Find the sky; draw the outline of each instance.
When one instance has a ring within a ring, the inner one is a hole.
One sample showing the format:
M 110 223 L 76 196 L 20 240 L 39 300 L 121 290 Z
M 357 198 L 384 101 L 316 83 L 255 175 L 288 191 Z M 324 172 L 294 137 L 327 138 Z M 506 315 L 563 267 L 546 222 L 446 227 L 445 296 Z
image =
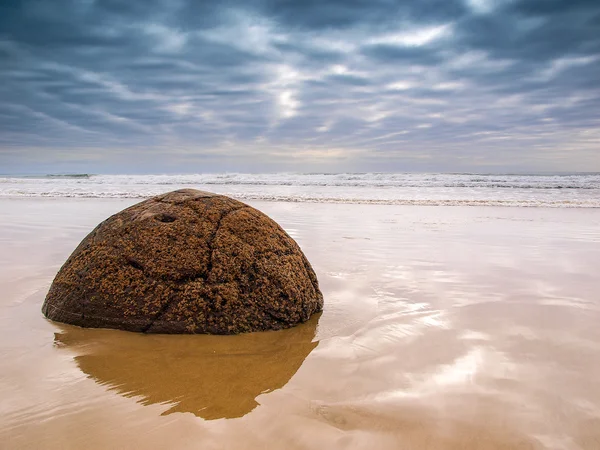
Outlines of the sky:
M 600 172 L 600 0 L 309 0 L 287 1 L 263 0 L 22 0 L 0 1 L 0 173 L 177 173 L 294 171 L 299 172 L 435 171 L 446 172 Z

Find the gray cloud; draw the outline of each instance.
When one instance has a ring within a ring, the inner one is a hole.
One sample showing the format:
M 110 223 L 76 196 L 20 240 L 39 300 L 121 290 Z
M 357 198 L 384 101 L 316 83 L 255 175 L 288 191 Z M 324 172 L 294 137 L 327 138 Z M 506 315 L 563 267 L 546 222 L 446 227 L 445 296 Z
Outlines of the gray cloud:
M 304 1 L 168 1 L 58 0 L 54 2 L 8 1 L 0 3 L 0 171 L 36 171 L 36 167 L 121 172 L 134 171 L 142 158 L 145 171 L 276 170 L 600 170 L 600 5 L 595 1 L 522 0 Z

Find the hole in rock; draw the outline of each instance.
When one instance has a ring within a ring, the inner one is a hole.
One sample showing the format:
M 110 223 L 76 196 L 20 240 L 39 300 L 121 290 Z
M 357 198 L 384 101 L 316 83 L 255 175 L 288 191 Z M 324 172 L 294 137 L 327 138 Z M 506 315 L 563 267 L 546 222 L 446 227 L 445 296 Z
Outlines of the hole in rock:
M 128 258 L 127 259 L 127 263 L 134 268 L 138 270 L 143 270 L 143 268 L 142 264 L 135 260 Z
M 171 215 L 165 214 L 160 214 L 156 216 L 155 215 L 155 219 L 161 222 L 165 223 L 169 223 L 173 222 L 178 219 L 177 218 Z

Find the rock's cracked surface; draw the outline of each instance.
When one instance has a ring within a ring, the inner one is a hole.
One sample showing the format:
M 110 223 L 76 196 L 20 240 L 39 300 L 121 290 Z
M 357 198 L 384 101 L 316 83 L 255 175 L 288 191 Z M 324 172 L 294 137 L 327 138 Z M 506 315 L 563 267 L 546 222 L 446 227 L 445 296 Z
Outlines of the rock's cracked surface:
M 100 327 L 152 333 L 199 333 L 226 334 L 287 328 L 307 320 L 314 313 L 322 310 L 323 300 L 314 271 L 297 244 L 279 225 L 258 210 L 225 196 L 189 189 L 173 192 L 152 198 L 119 212 L 100 224 L 82 241 L 57 274 L 41 310 L 49 319 L 86 327 Z

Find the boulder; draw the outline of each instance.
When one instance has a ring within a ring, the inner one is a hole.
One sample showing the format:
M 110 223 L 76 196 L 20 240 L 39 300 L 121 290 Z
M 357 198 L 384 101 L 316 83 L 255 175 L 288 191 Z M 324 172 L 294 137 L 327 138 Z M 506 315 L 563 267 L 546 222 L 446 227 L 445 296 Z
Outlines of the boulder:
M 46 297 L 42 310 L 48 319 L 85 327 L 98 327 L 150 333 L 194 333 L 227 334 L 288 328 L 308 320 L 311 315 L 322 310 L 323 300 L 314 271 L 298 245 L 277 223 L 261 212 L 245 204 L 225 196 L 191 189 L 184 189 L 151 198 L 117 213 L 100 224 L 82 241 L 57 274 Z

